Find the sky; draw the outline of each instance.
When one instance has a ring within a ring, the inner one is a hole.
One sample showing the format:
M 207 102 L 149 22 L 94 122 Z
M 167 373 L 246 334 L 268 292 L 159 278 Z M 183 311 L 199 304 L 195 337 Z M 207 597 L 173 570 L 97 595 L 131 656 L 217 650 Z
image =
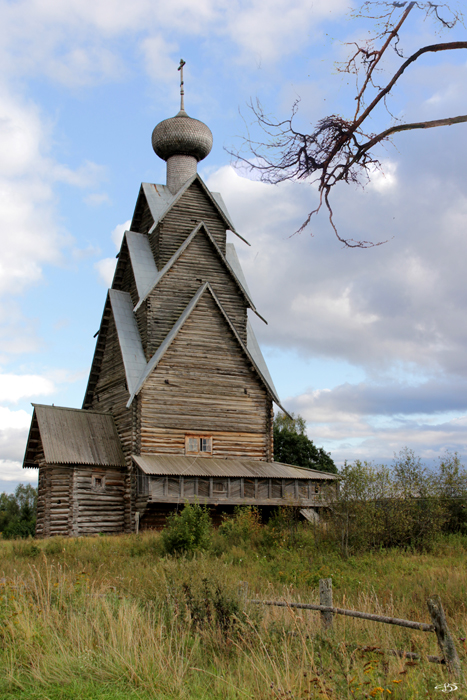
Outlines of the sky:
M 386 462 L 406 446 L 428 461 L 450 450 L 467 457 L 466 260 L 467 256 L 467 124 L 400 134 L 378 151 L 382 166 L 363 189 L 341 184 L 334 192 L 335 221 L 343 237 L 387 242 L 366 250 L 344 248 L 334 235 L 323 211 L 302 234 L 294 234 L 318 200 L 316 186 L 306 182 L 269 185 L 233 162 L 228 151 L 243 146 L 247 133 L 259 135 L 247 103 L 258 98 L 268 115 L 287 119 L 295 100 L 300 100 L 296 126 L 306 131 L 327 114 L 353 115 L 355 89 L 353 79 L 338 70 L 355 41 L 366 39 L 372 23 L 351 17 L 345 0 L 180 0 L 176 3 L 141 0 L 0 0 L 0 491 L 12 491 L 19 482 L 37 482 L 37 471 L 21 469 L 33 402 L 81 408 L 102 310 L 124 229 L 129 226 L 141 181 L 165 184 L 165 164 L 152 151 L 150 140 L 154 125 L 179 111 L 178 60 L 185 59 L 185 104 L 189 115 L 207 122 L 214 135 L 213 151 L 197 168 L 210 189 L 221 192 L 239 233 L 251 243 L 251 248 L 233 237 L 256 307 L 269 323 L 251 318 L 284 407 L 306 418 L 309 438 L 330 452 L 337 464 L 357 459 Z M 424 57 L 407 71 L 387 103 L 392 115 L 405 121 L 430 120 L 466 113 L 467 52 L 456 51 Z M 431 21 L 413 13 L 400 39 L 406 55 L 429 43 L 466 39 L 464 26 L 440 33 Z M 378 79 L 383 83 L 402 62 L 393 51 L 382 64 Z M 382 106 L 370 125 L 375 132 L 394 123 Z

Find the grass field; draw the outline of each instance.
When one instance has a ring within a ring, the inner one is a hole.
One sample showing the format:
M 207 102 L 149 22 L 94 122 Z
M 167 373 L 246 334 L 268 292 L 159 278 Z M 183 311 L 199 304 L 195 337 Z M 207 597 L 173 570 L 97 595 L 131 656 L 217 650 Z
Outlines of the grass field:
M 216 533 L 209 551 L 190 557 L 164 557 L 159 533 L 126 536 L 0 542 L 0 700 L 96 700 L 151 699 L 230 700 L 250 697 L 258 700 L 324 698 L 467 698 L 464 684 L 454 691 L 443 685 L 451 680 L 444 666 L 392 656 L 388 649 L 400 649 L 421 654 L 439 655 L 435 634 L 337 616 L 332 632 L 322 633 L 319 613 L 245 605 L 238 584 L 247 581 L 250 597 L 319 603 L 318 579 L 333 577 L 334 605 L 429 622 L 426 600 L 433 593 L 440 595 L 462 662 L 466 662 L 467 612 L 467 538 L 452 536 L 438 540 L 430 554 L 378 550 L 344 559 L 333 548 L 317 541 L 311 529 L 296 527 L 292 533 L 259 533 L 234 543 Z

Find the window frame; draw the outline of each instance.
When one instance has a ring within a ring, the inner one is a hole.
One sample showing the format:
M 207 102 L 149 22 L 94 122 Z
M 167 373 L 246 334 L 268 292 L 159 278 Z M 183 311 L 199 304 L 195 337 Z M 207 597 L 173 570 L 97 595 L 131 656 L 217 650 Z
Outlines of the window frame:
M 185 456 L 206 456 L 211 457 L 213 453 L 213 440 L 212 435 L 202 434 L 192 435 L 194 434 L 185 434 Z M 189 449 L 190 442 L 195 440 L 197 441 L 197 450 Z M 207 445 L 208 449 L 201 449 Z

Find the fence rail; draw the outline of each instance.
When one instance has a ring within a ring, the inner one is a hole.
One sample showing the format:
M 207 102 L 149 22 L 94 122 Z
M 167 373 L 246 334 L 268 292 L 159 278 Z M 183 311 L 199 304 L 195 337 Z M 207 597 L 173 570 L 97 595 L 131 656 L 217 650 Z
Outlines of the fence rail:
M 258 604 L 268 606 L 273 606 L 289 608 L 295 608 L 319 611 L 325 613 L 337 614 L 342 615 L 369 620 L 382 623 L 396 625 L 427 632 L 434 632 L 435 628 L 433 624 L 412 621 L 357 611 L 329 606 L 311 604 L 277 601 L 265 601 L 253 599 L 246 601 L 251 604 Z
M 249 604 L 302 609 L 321 612 L 322 627 L 325 632 L 333 627 L 333 615 L 343 615 L 382 623 L 395 625 L 426 632 L 436 632 L 438 644 L 444 658 L 428 657 L 429 662 L 445 663 L 449 671 L 456 677 L 462 679 L 463 675 L 460 660 L 452 636 L 448 627 L 441 601 L 438 596 L 434 596 L 427 600 L 427 606 L 432 620 L 431 624 L 408 620 L 334 607 L 332 599 L 332 579 L 321 579 L 319 583 L 320 604 L 315 604 L 269 600 L 265 601 L 254 599 L 247 600 L 248 585 L 245 581 L 241 583 L 241 593 L 245 602 Z M 396 651 L 398 655 L 405 654 L 409 657 L 409 653 Z M 393 654 L 395 650 L 390 650 Z

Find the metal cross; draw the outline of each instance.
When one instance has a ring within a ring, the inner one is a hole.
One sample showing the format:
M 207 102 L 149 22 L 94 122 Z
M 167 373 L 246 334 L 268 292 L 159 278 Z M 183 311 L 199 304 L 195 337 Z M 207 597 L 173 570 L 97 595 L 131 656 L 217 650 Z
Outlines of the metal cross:
M 183 68 L 186 63 L 183 59 L 180 59 L 180 64 L 178 68 L 180 72 L 180 88 L 181 106 L 181 110 L 185 111 L 184 110 L 184 91 Z

